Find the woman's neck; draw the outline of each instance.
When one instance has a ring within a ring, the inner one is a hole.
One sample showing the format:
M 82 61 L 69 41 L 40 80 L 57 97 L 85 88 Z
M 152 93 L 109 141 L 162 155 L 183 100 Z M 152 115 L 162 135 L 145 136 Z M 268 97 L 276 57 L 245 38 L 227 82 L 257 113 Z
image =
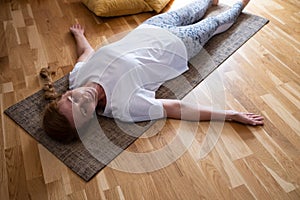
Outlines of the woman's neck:
M 106 96 L 105 92 L 103 88 L 100 84 L 92 82 L 90 82 L 84 85 L 87 87 L 92 87 L 96 89 L 97 93 L 98 105 L 102 107 L 103 108 L 105 108 L 106 104 Z

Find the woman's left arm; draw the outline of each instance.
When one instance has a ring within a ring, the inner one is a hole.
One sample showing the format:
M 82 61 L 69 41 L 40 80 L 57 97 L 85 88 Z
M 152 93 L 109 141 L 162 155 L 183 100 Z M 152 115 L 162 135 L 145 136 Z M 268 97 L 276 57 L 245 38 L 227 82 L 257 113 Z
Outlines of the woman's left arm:
M 162 102 L 165 113 L 165 117 L 169 118 L 186 120 L 191 121 L 207 121 L 212 120 L 219 121 L 217 120 L 235 121 L 241 123 L 255 126 L 258 125 L 262 125 L 264 124 L 263 120 L 265 119 L 261 116 L 256 114 L 239 112 L 231 110 L 213 110 L 209 107 L 201 105 L 196 105 L 184 102 L 179 100 L 163 99 L 158 99 Z

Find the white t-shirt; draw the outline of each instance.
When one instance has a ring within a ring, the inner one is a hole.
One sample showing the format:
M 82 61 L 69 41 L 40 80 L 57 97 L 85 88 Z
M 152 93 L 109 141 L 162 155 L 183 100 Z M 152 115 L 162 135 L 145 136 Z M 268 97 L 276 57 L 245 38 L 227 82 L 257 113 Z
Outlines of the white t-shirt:
M 72 89 L 83 86 L 86 82 L 94 82 L 100 84 L 105 91 L 107 104 L 102 115 L 113 118 L 117 118 L 123 121 L 132 122 L 143 121 L 157 119 L 164 117 L 163 107 L 160 101 L 155 98 L 155 91 L 166 81 L 176 77 L 188 70 L 187 61 L 187 55 L 185 46 L 179 38 L 166 30 L 148 25 L 142 25 L 131 32 L 119 41 L 102 47 L 96 51 L 88 61 L 77 63 L 70 74 L 69 81 L 69 87 Z

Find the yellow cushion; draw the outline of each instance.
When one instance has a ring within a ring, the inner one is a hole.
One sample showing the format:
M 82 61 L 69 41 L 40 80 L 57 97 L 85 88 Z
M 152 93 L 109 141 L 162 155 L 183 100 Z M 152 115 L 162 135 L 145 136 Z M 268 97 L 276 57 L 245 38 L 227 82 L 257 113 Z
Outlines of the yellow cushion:
M 149 6 L 154 9 L 157 13 L 161 12 L 164 7 L 171 1 L 169 0 L 145 0 L 146 4 L 147 2 Z
M 134 14 L 142 12 L 154 11 L 153 10 L 144 0 L 82 0 L 83 3 L 93 12 L 98 16 L 108 17 L 112 16 L 116 16 Z
M 161 12 L 164 7 L 171 1 L 169 0 L 82 0 L 83 3 L 93 12 L 98 16 L 106 17 L 115 16 L 134 14 L 151 11 L 155 10 L 157 13 Z

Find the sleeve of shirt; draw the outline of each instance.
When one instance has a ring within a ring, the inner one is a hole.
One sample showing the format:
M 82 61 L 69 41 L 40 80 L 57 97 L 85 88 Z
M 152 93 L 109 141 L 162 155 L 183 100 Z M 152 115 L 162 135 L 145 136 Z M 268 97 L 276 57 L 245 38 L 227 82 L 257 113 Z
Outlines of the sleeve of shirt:
M 134 122 L 159 119 L 164 117 L 164 111 L 162 103 L 159 100 L 155 99 L 155 93 L 151 91 L 143 90 L 143 92 L 140 92 L 131 99 L 129 103 L 129 111 L 130 117 Z
M 70 72 L 69 77 L 69 87 L 70 89 L 74 89 L 74 84 L 77 74 L 79 70 L 84 64 L 86 62 L 77 62 L 74 67 L 72 71 Z

